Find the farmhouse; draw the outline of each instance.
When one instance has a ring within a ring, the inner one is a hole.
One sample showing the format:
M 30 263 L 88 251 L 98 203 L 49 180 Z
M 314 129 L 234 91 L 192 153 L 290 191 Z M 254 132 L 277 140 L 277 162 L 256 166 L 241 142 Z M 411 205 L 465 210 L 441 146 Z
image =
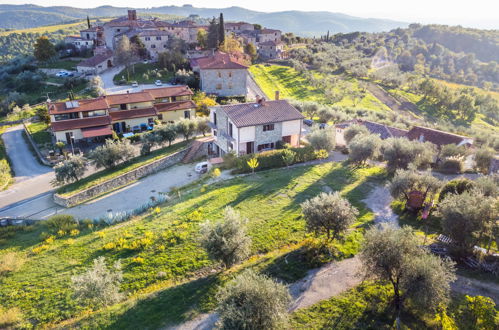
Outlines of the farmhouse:
M 55 139 L 69 144 L 80 141 L 90 142 L 103 139 L 110 136 L 114 131 L 118 133 L 136 132 L 146 130 L 152 127 L 156 119 L 165 122 L 173 122 L 182 118 L 190 118 L 195 116 L 195 105 L 191 98 L 193 93 L 188 86 L 176 86 L 152 89 L 134 93 L 117 94 L 104 96 L 94 99 L 74 100 L 49 104 L 50 126 Z
M 212 133 L 215 139 L 214 153 L 221 156 L 232 151 L 239 155 L 249 154 L 274 149 L 279 141 L 289 144 L 294 147 L 298 147 L 300 144 L 303 115 L 285 100 L 266 101 L 265 99 L 260 99 L 255 103 L 249 103 L 212 107 L 210 114 L 210 120 L 212 128 Z
M 284 47 L 284 43 L 283 43 L 279 41 L 278 42 L 272 41 L 267 41 L 258 44 L 258 55 L 263 59 L 279 59 L 283 58 Z
M 195 72 L 199 73 L 200 79 L 200 86 L 201 90 L 208 94 L 227 97 L 240 96 L 247 96 L 248 77 L 248 66 L 243 63 L 242 59 L 237 58 L 233 55 L 217 51 L 212 55 L 205 57 L 191 59 L 191 66 Z

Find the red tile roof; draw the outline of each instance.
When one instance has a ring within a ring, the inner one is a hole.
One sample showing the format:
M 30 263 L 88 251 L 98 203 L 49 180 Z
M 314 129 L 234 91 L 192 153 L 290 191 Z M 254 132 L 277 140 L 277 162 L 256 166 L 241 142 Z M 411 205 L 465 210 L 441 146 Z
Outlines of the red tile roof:
M 190 88 L 186 85 L 181 85 L 177 86 L 164 88 L 159 88 L 147 89 L 146 91 L 152 95 L 155 99 L 168 97 L 181 96 L 192 95 L 194 94 Z
M 303 119 L 304 117 L 299 111 L 285 100 L 276 100 L 274 101 L 266 101 L 262 104 L 254 103 L 249 103 L 230 105 L 221 106 L 218 108 L 225 112 L 234 124 L 239 127 L 253 126 L 286 121 Z
M 118 94 L 108 95 L 107 94 L 106 99 L 109 105 L 114 105 L 132 103 L 149 102 L 154 101 L 154 99 L 152 95 L 147 91 L 142 91 L 140 92 L 132 93 Z
M 407 134 L 408 139 L 413 140 L 418 140 L 423 142 L 427 141 L 437 145 L 437 146 L 441 146 L 449 144 L 464 144 L 468 143 L 470 144 L 474 143 L 472 138 L 451 133 L 429 128 L 418 126 L 414 126 Z
M 82 118 L 76 119 L 66 120 L 54 122 L 51 123 L 51 128 L 53 132 L 69 130 L 78 129 L 89 127 L 102 126 L 111 124 L 111 118 L 108 116 L 100 116 L 96 117 Z
M 180 110 L 192 109 L 196 107 L 196 104 L 192 101 L 188 100 L 190 101 L 182 101 L 166 103 L 159 103 L 155 105 L 156 110 L 159 112 L 173 111 Z
M 243 64 L 241 60 L 235 58 L 236 57 L 229 54 L 217 51 L 214 55 L 195 59 L 192 60 L 193 66 L 199 66 L 200 69 L 208 70 L 209 69 L 247 69 L 248 67 L 247 65 Z
M 64 114 L 69 113 L 90 111 L 97 110 L 104 110 L 109 108 L 109 105 L 103 97 L 92 99 L 86 99 L 76 100 L 78 106 L 70 108 L 67 107 L 68 102 L 59 102 L 50 104 L 49 109 L 49 114 L 53 115 L 58 114 Z
M 86 128 L 82 128 L 82 134 L 84 138 L 88 138 L 100 136 L 112 135 L 112 130 L 109 125 L 103 125 L 105 126 L 90 127 Z
M 95 55 L 79 63 L 77 66 L 84 67 L 94 67 L 101 63 L 102 63 L 113 57 L 113 55 L 112 51 L 107 51 L 107 52 L 100 54 Z
M 124 110 L 120 110 L 110 111 L 110 116 L 112 120 L 113 121 L 117 121 L 135 118 L 139 118 L 155 116 L 158 114 L 155 108 L 140 108 L 142 109 Z

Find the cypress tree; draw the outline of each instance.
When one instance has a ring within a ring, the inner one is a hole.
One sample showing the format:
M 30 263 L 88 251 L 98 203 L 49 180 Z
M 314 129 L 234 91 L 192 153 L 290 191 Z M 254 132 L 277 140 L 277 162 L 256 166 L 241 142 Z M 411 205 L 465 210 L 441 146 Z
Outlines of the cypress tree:
M 87 14 L 87 24 L 89 30 L 91 27 L 89 16 Z
M 219 40 L 219 45 L 223 44 L 225 40 L 225 29 L 224 22 L 223 13 L 220 13 L 219 24 L 219 36 L 218 34 Z

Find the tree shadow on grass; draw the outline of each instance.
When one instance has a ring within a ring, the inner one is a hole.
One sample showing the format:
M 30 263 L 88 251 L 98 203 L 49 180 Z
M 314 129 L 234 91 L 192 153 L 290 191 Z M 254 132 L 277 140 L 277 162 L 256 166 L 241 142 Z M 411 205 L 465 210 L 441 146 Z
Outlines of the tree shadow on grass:
M 137 301 L 133 306 L 126 306 L 117 312 L 108 311 L 103 313 L 112 315 L 102 315 L 102 319 L 112 319 L 112 323 L 106 325 L 98 324 L 88 324 L 84 321 L 80 326 L 92 328 L 95 327 L 109 329 L 157 329 L 169 325 L 176 324 L 190 320 L 197 312 L 204 313 L 214 308 L 213 296 L 220 283 L 220 277 L 213 275 L 195 280 L 170 288 L 161 291 L 148 298 Z M 89 323 L 93 320 L 87 320 Z M 98 322 L 98 319 L 93 321 Z

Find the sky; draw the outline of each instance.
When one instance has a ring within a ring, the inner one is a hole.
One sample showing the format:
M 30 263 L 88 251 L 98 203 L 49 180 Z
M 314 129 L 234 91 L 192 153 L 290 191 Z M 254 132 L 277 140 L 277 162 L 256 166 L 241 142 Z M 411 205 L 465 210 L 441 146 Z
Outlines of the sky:
M 146 1 L 140 0 L 87 0 L 83 2 L 79 0 L 0 0 L 1 4 L 20 4 L 31 3 L 43 6 L 50 6 L 59 5 L 90 8 L 105 5 L 110 5 L 122 7 L 134 7 L 138 8 L 190 4 L 196 7 L 222 8 L 233 6 L 238 6 L 254 10 L 267 12 L 291 10 L 316 11 L 325 11 L 338 12 L 355 16 L 363 17 L 384 18 L 408 22 L 431 23 L 437 23 L 499 29 L 499 0 L 362 0 L 266 0 L 150 0 Z

